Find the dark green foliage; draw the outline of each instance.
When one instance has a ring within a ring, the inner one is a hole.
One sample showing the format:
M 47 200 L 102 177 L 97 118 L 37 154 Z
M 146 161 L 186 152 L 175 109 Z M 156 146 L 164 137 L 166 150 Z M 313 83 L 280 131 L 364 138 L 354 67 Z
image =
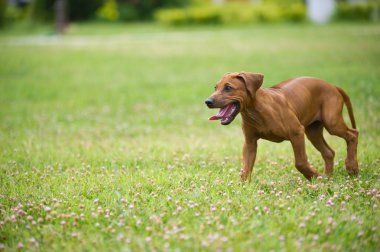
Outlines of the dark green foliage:
M 371 20 L 371 15 L 373 11 L 373 5 L 367 4 L 352 4 L 344 3 L 342 2 L 337 5 L 336 15 L 336 19 L 338 20 L 357 21 L 367 21 Z
M 104 0 L 67 0 L 67 15 L 70 21 L 80 21 L 89 19 L 93 17 L 95 12 L 102 4 Z M 54 10 L 55 0 L 34 0 L 31 9 L 32 17 L 34 20 L 41 21 L 52 21 L 54 17 Z
M 69 4 L 68 9 L 69 19 L 74 21 L 75 20 L 84 20 L 89 19 L 93 17 L 96 10 L 101 6 L 104 1 L 102 0 L 68 0 Z
M 0 0 L 0 26 L 1 28 L 4 24 L 5 17 L 5 13 L 7 5 L 6 0 Z
M 154 12 L 157 8 L 176 7 L 182 7 L 189 3 L 189 0 L 119 0 L 118 2 L 119 19 L 123 21 L 140 20 L 148 20 L 152 18 Z M 96 10 L 104 4 L 105 0 L 67 0 L 67 5 L 68 17 L 70 21 L 77 21 L 88 20 L 94 17 Z M 54 6 L 55 0 L 35 0 L 32 5 L 32 18 L 39 21 L 52 21 L 54 17 Z
M 54 16 L 54 0 L 34 0 L 31 7 L 31 15 L 33 19 L 33 20 L 40 21 L 49 21 L 53 20 Z
M 137 8 L 133 5 L 129 3 L 125 2 L 121 2 L 123 3 L 118 3 L 119 19 L 123 21 L 131 21 L 135 20 L 139 18 L 139 12 Z

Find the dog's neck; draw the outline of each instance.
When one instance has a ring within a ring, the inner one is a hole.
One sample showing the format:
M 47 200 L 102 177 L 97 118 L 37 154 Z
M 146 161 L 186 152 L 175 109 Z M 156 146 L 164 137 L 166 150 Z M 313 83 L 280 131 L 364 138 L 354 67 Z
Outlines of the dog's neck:
M 252 127 L 259 130 L 264 127 L 265 127 L 265 115 L 269 113 L 271 113 L 269 104 L 272 99 L 270 92 L 268 90 L 260 88 L 256 92 L 255 96 L 249 101 L 241 112 L 241 115 L 243 119 L 243 123 L 246 123 L 245 127 Z

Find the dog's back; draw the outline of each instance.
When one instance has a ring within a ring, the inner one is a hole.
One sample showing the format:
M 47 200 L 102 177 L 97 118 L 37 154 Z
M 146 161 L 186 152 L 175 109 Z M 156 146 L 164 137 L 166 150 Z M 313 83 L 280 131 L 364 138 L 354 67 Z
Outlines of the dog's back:
M 275 90 L 283 95 L 292 109 L 296 112 L 297 116 L 303 125 L 306 126 L 317 120 L 319 121 L 323 119 L 324 111 L 329 110 L 330 107 L 340 110 L 343 106 L 343 97 L 337 88 L 333 85 L 323 80 L 312 77 L 298 77 L 284 81 L 270 88 Z

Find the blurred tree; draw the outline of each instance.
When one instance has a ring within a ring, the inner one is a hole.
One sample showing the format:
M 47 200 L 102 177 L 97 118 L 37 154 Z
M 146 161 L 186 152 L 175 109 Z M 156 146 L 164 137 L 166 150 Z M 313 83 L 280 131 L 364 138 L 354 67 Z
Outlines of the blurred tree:
M 104 1 L 102 0 L 66 0 L 67 4 L 67 16 L 70 21 L 76 21 L 87 20 L 93 17 L 97 9 L 101 6 Z M 56 0 L 33 0 L 31 10 L 31 15 L 33 20 L 42 21 L 52 21 L 54 18 L 54 9 Z
M 60 34 L 62 34 L 64 31 L 67 23 L 66 14 L 66 0 L 56 0 L 55 5 L 55 22 L 56 32 Z
M 0 0 L 0 27 L 2 27 L 4 25 L 5 13 L 7 5 L 7 0 Z

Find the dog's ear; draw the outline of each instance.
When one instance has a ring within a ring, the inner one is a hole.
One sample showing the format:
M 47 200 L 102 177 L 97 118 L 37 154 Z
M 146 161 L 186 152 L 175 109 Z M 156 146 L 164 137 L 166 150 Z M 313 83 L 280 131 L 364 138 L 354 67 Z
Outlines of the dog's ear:
M 256 92 L 261 86 L 263 82 L 264 76 L 263 74 L 258 73 L 244 72 L 240 72 L 237 76 L 237 77 L 242 79 L 245 84 L 246 88 L 251 95 L 253 96 Z

